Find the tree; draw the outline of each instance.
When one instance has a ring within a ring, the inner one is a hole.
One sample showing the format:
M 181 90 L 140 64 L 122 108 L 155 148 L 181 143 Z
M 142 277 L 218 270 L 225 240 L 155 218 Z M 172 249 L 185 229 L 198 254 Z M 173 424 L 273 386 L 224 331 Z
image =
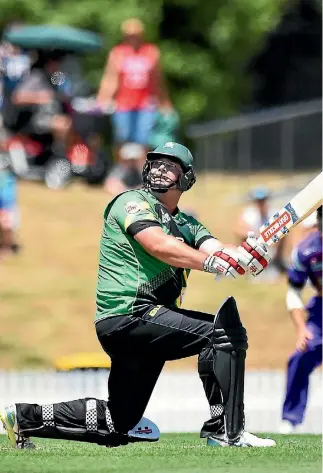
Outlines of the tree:
M 145 22 L 147 29 L 147 39 L 158 42 L 162 51 L 162 60 L 173 100 L 185 122 L 228 115 L 238 110 L 241 104 L 248 102 L 249 92 L 249 82 L 245 72 L 245 65 L 249 57 L 259 49 L 266 33 L 274 27 L 279 19 L 283 8 L 284 0 L 219 0 L 215 1 L 199 0 L 98 0 L 94 2 L 87 0 L 54 0 L 50 2 L 45 0 L 0 0 L 1 22 L 2 27 L 9 21 L 17 18 L 22 19 L 27 23 L 60 23 L 93 30 L 103 35 L 106 49 L 96 54 L 88 55 L 85 59 L 85 66 L 90 81 L 96 88 L 99 83 L 108 49 L 120 39 L 119 24 L 127 17 L 138 16 Z

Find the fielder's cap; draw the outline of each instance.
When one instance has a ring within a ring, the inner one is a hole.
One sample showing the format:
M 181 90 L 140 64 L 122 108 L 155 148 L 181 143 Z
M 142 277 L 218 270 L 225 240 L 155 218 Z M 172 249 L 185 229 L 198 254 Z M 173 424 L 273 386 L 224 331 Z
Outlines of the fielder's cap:
M 161 159 L 162 157 L 166 157 L 179 163 L 186 172 L 190 167 L 194 168 L 194 160 L 192 155 L 188 148 L 178 143 L 172 142 L 168 142 L 159 146 L 153 151 L 147 153 L 147 160 L 152 161 L 157 159 Z
M 142 21 L 137 18 L 132 18 L 125 20 L 121 25 L 121 30 L 124 35 L 141 35 L 143 34 L 145 29 L 143 24 Z
M 126 144 L 125 144 L 121 147 L 119 152 L 121 159 L 126 160 L 134 160 L 142 158 L 145 154 L 145 150 L 144 147 L 139 144 L 135 143 L 128 143 Z
M 249 193 L 249 198 L 256 201 L 268 199 L 270 197 L 271 193 L 269 189 L 265 187 L 256 187 L 252 189 L 251 189 Z

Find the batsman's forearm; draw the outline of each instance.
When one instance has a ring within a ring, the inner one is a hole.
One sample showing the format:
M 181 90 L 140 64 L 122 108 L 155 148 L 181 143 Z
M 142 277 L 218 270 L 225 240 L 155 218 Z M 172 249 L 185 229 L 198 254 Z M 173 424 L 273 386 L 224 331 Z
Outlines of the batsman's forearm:
M 203 264 L 206 258 L 206 254 L 197 250 L 193 249 L 184 243 L 179 241 L 175 238 L 169 238 L 160 245 L 150 253 L 158 259 L 174 267 L 187 268 L 189 269 L 203 271 Z

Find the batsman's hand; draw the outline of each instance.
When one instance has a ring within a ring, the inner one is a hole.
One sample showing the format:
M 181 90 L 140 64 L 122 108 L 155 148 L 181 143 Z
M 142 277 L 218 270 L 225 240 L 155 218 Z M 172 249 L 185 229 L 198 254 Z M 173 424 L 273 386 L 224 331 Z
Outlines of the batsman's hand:
M 254 232 L 248 232 L 248 236 L 245 242 L 243 242 L 241 246 L 238 247 L 238 253 L 244 256 L 248 260 L 247 267 L 247 271 L 255 277 L 257 276 L 267 267 L 271 260 L 271 257 L 269 256 L 268 249 L 267 245 L 258 242 L 255 236 Z
M 203 268 L 205 272 L 214 273 L 218 275 L 226 276 L 235 278 L 240 275 L 244 275 L 247 269 L 247 265 L 249 261 L 249 257 L 247 258 L 242 254 L 238 253 L 237 249 L 223 248 L 213 254 L 209 256 L 205 259 Z

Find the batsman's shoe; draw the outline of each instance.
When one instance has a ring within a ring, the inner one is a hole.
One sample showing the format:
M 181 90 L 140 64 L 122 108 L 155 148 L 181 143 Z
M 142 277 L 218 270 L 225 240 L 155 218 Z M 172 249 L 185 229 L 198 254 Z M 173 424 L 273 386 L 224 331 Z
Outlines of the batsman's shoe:
M 129 440 L 131 442 L 147 441 L 150 442 L 158 441 L 160 436 L 160 432 L 158 426 L 150 420 L 144 417 L 139 421 L 139 422 L 133 429 L 128 432 Z
M 276 442 L 274 440 L 266 438 L 267 439 L 260 438 L 253 434 L 246 432 L 244 432 L 239 440 L 232 443 L 230 443 L 224 434 L 222 434 L 210 437 L 207 440 L 207 446 L 233 447 L 272 447 L 276 446 Z
M 32 441 L 28 438 L 19 433 L 19 427 L 17 422 L 16 409 L 15 403 L 9 406 L 0 406 L 0 419 L 3 425 L 3 426 L 7 433 L 10 443 L 13 448 L 21 449 L 28 448 L 36 448 Z

